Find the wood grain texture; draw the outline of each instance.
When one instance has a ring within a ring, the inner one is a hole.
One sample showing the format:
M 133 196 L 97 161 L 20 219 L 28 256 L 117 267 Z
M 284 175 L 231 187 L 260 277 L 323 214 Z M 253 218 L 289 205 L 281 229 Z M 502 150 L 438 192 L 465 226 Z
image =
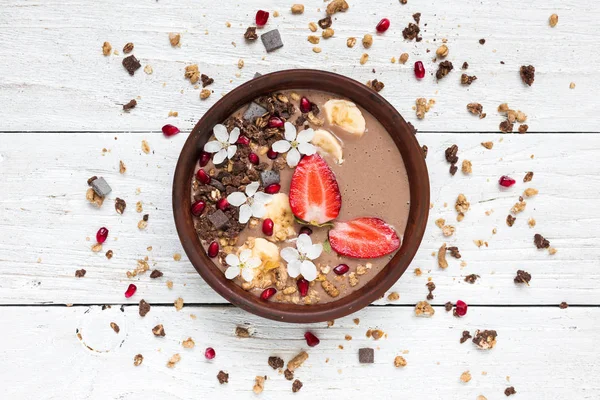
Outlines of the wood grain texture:
M 137 283 L 141 296 L 154 303 L 171 303 L 179 296 L 192 303 L 223 303 L 222 299 L 207 286 L 185 258 L 176 263 L 172 256 L 182 251 L 175 229 L 171 209 L 171 183 L 174 166 L 186 133 L 167 139 L 160 133 L 114 133 L 6 134 L 0 136 L 0 181 L 5 195 L 0 197 L 0 222 L 3 234 L 0 248 L 0 302 L 4 304 L 74 303 L 119 304 L 125 301 L 123 293 L 130 282 Z M 547 133 L 525 135 L 420 133 L 416 137 L 430 148 L 427 162 L 430 173 L 433 208 L 422 246 L 408 271 L 392 289 L 400 293 L 400 300 L 393 304 L 413 304 L 425 298 L 427 278 L 431 278 L 437 286 L 434 303 L 440 305 L 460 298 L 471 304 L 539 304 L 556 305 L 563 301 L 573 304 L 600 304 L 598 261 L 599 217 L 594 205 L 600 194 L 600 165 L 591 161 L 600 150 L 600 135 Z M 114 189 L 102 208 L 98 210 L 85 201 L 86 181 L 92 175 L 103 176 Z M 459 158 L 472 160 L 473 173 L 468 177 L 459 171 L 453 178 L 449 174 L 443 150 L 455 142 L 459 147 Z M 539 189 L 539 195 L 527 200 L 527 207 L 510 229 L 505 222 L 509 210 L 527 187 Z M 135 269 L 137 260 L 149 256 L 150 266 L 164 272 L 164 278 L 153 280 L 146 274 L 134 279 L 127 279 L 126 271 Z M 459 247 L 463 259 L 448 258 L 450 267 L 441 271 L 433 254 L 445 242 Z M 472 205 L 464 220 L 457 223 L 454 203 L 458 193 L 464 193 Z M 97 228 L 107 226 L 111 233 L 100 254 L 91 251 Z M 533 236 L 536 232 L 544 235 L 559 252 L 554 255 L 534 247 Z M 434 222 L 440 217 L 456 227 L 455 235 L 446 239 Z M 533 274 L 531 286 L 515 285 L 513 279 L 518 268 Z M 143 215 L 135 212 L 136 201 L 141 201 L 150 223 L 145 231 L 138 230 L 137 224 Z M 500 190 L 497 181 L 502 174 L 513 176 L 518 182 L 513 188 Z M 122 217 L 114 211 L 115 197 L 126 199 L 128 207 Z M 464 282 L 464 276 L 475 273 L 481 277 L 474 286 Z M 527 171 L 535 171 L 533 182 L 526 184 L 521 180 Z M 142 139 L 149 141 L 152 154 L 141 153 Z M 74 272 L 82 267 L 87 270 L 86 278 L 75 278 Z M 495 143 L 493 150 L 486 150 L 479 142 L 490 140 Z M 472 240 L 486 240 L 490 246 L 478 248 Z M 119 159 L 128 166 L 123 176 L 118 171 Z M 526 225 L 529 218 L 534 218 L 538 224 L 533 230 Z M 103 253 L 113 249 L 114 257 L 108 261 Z M 172 291 L 165 286 L 167 279 L 175 282 Z M 412 272 L 416 267 L 424 272 L 419 278 Z
M 578 132 L 597 131 L 600 120 L 595 109 L 597 81 L 595 67 L 600 60 L 596 47 L 596 22 L 600 17 L 600 10 L 593 1 L 559 0 L 534 0 L 526 3 L 515 0 L 412 1 L 403 7 L 397 0 L 378 2 L 376 8 L 368 1 L 352 1 L 348 12 L 335 15 L 334 23 L 335 36 L 318 44 L 324 50 L 317 55 L 308 40 L 308 23 L 324 17 L 324 2 L 307 3 L 304 15 L 291 15 L 289 1 L 249 0 L 218 8 L 209 0 L 167 0 L 158 2 L 86 1 L 59 2 L 2 0 L 0 4 L 0 20 L 8 22 L 0 25 L 0 45 L 3 55 L 0 65 L 0 103 L 3 107 L 2 131 L 158 130 L 168 120 L 189 131 L 203 113 L 221 96 L 252 77 L 256 71 L 263 73 L 292 68 L 325 68 L 364 82 L 375 78 L 387 84 L 382 94 L 410 121 L 420 129 L 430 131 L 496 132 L 501 118 L 494 110 L 503 101 L 529 114 L 531 131 L 541 132 Z M 248 45 L 243 38 L 246 27 L 253 24 L 255 9 L 280 11 L 280 18 L 271 17 L 266 29 L 280 28 L 285 46 L 268 55 L 259 41 Z M 197 62 L 201 70 L 215 79 L 211 98 L 201 102 L 198 91 L 183 76 L 184 66 Z M 431 60 L 442 39 L 447 39 L 455 70 L 438 84 L 432 75 L 438 66 Z M 141 69 L 131 78 L 121 65 L 123 44 L 135 43 L 134 53 L 144 65 L 152 65 L 154 73 L 147 76 Z M 422 43 L 404 41 L 401 33 L 415 12 L 421 12 Z M 361 48 L 360 39 L 365 33 L 374 33 L 374 27 L 384 14 L 393 22 L 385 35 L 376 35 L 373 46 L 368 50 Z M 424 121 L 417 121 L 413 109 L 416 97 L 434 98 L 437 102 Z M 530 64 L 536 66 L 536 80 L 532 87 L 525 86 L 519 77 L 519 66 Z M 466 104 L 475 101 L 482 103 L 489 116 L 483 120 L 474 119 L 465 109 Z M 479 79 L 469 87 L 460 86 L 460 67 L 465 60 L 470 64 L 468 72 Z M 423 60 L 428 72 L 422 83 L 414 78 L 412 67 L 415 60 Z M 172 48 L 168 40 L 168 32 L 182 32 L 181 48 Z M 121 54 L 104 57 L 100 47 L 107 40 Z M 392 64 L 390 60 L 405 51 L 411 56 L 407 65 Z M 138 107 L 125 114 L 120 107 L 133 98 L 138 98 Z M 549 28 L 548 17 L 555 12 L 560 16 L 559 25 Z M 358 37 L 358 44 L 352 49 L 346 47 L 346 38 Z M 358 64 L 363 51 L 371 56 L 365 65 Z M 170 110 L 179 111 L 179 118 L 166 118 Z M 243 69 L 236 67 L 240 58 L 246 63 Z M 569 89 L 570 81 L 578 84 L 574 90 Z M 485 46 L 478 43 L 480 38 L 486 38 Z
M 117 306 L 102 311 L 100 307 L 3 307 L 0 321 L 5 328 L 0 354 L 6 362 L 0 363 L 5 398 L 84 399 L 143 399 L 256 398 L 252 391 L 255 375 L 268 375 L 262 399 L 292 398 L 291 383 L 266 363 L 269 356 L 279 356 L 287 362 L 302 349 L 309 353 L 309 358 L 294 374 L 305 386 L 295 395 L 304 398 L 326 398 L 341 396 L 350 399 L 362 399 L 376 392 L 378 398 L 392 398 L 401 393 L 404 399 L 474 399 L 481 394 L 492 400 L 504 399 L 505 387 L 514 386 L 518 394 L 515 398 L 538 399 L 593 399 L 599 390 L 597 354 L 592 350 L 596 347 L 600 316 L 599 308 L 498 308 L 472 307 L 466 317 L 458 319 L 438 307 L 433 318 L 417 318 L 411 308 L 371 307 L 354 315 L 361 321 L 357 326 L 350 317 L 338 320 L 328 329 L 325 324 L 303 326 L 277 323 L 252 316 L 232 307 L 184 307 L 179 313 L 172 307 L 155 307 L 142 319 L 135 307 L 125 307 L 123 312 Z M 474 331 L 481 328 L 495 329 L 498 333 L 497 347 L 488 351 L 478 350 L 472 342 L 458 343 L 463 330 Z M 375 348 L 375 364 L 359 365 L 357 353 L 362 346 Z M 303 338 L 306 329 L 313 332 L 322 340 L 318 347 L 308 348 Z M 365 337 L 367 329 L 381 328 L 388 336 L 377 341 Z M 254 335 L 245 339 L 235 337 L 235 326 L 247 326 Z M 220 369 L 230 373 L 228 385 L 219 385 L 216 376 Z M 154 337 L 150 329 L 159 323 L 164 325 L 166 337 Z M 206 346 L 215 347 L 217 357 L 209 362 L 203 357 Z M 172 370 L 166 367 L 167 360 L 177 352 L 182 359 Z M 395 355 L 402 355 L 409 363 L 403 368 L 395 368 L 393 362 Z M 190 336 L 195 342 L 195 349 L 184 349 L 180 343 Z M 458 379 L 464 371 L 470 371 L 473 380 L 465 384 Z M 133 357 L 140 353 L 145 358 L 141 366 L 133 367 Z M 111 329 L 110 321 L 121 327 L 118 335 Z M 75 336 L 78 329 L 82 341 Z

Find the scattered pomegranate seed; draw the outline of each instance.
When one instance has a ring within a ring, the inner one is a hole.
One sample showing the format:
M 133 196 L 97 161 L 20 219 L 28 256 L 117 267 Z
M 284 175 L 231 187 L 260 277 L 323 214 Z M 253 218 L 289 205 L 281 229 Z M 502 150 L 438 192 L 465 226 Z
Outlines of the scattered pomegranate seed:
M 270 148 L 267 153 L 267 157 L 272 160 L 276 159 L 277 158 L 279 153 L 277 152 L 276 152 Z
M 226 197 L 223 197 L 217 201 L 217 208 L 222 211 L 225 211 L 229 206 L 229 204 Z
M 335 273 L 338 275 L 342 275 L 348 272 L 349 270 L 349 266 L 346 264 L 340 264 L 333 268 L 334 273 Z
M 517 182 L 513 179 L 507 176 L 501 176 L 499 180 L 499 184 L 504 187 L 510 187 L 516 183 Z
M 273 117 L 270 118 L 268 122 L 268 126 L 271 128 L 278 128 L 284 126 L 284 124 L 283 120 L 278 117 L 273 116 Z
M 267 23 L 269 16 L 269 12 L 261 10 L 257 11 L 255 19 L 257 25 L 259 26 L 263 26 Z
M 382 33 L 388 30 L 390 26 L 390 20 L 386 18 L 384 18 L 377 24 L 376 28 L 377 32 Z
M 312 229 L 306 226 L 300 227 L 299 234 L 306 234 L 310 236 L 313 232 Z
M 177 134 L 180 132 L 179 128 L 178 128 L 173 125 L 169 124 L 162 126 L 162 131 L 165 136 L 169 137 Z
M 460 300 L 457 300 L 455 307 L 455 314 L 460 317 L 466 315 L 468 306 L 467 305 L 464 301 Z
M 206 203 L 200 199 L 192 204 L 191 211 L 194 216 L 200 216 L 204 210 L 206 206 Z
M 279 192 L 281 187 L 280 184 L 274 183 L 269 185 L 264 189 L 265 194 L 266 193 L 269 194 L 275 194 Z
M 314 334 L 310 332 L 306 332 L 304 335 L 305 338 L 308 346 L 310 347 L 314 347 L 318 345 L 320 342 L 320 341 Z
M 206 184 L 210 183 L 211 179 L 211 178 L 203 169 L 199 169 L 196 174 L 197 179 L 198 179 L 201 183 Z
M 300 109 L 302 113 L 306 113 L 310 112 L 312 108 L 312 104 L 306 97 L 302 97 L 300 101 Z
M 272 236 L 273 234 L 274 223 L 272 219 L 268 218 L 264 220 L 262 226 L 262 232 L 267 236 Z
M 219 251 L 219 246 L 218 242 L 214 241 L 209 245 L 207 253 L 210 258 L 214 258 L 218 255 Z
M 128 298 L 130 298 L 136 293 L 137 289 L 136 285 L 132 284 L 130 284 L 127 289 L 125 293 L 125 297 Z
M 199 161 L 199 166 L 202 167 L 206 166 L 210 160 L 211 158 L 211 154 L 203 151 L 200 156 Z
M 259 164 L 259 156 L 255 153 L 251 153 L 248 155 L 248 159 L 252 164 L 257 165 Z
M 416 61 L 414 65 L 414 73 L 417 79 L 421 79 L 424 78 L 425 74 L 425 69 L 423 63 L 420 61 Z
M 301 296 L 304 297 L 308 294 L 309 284 L 309 283 L 306 279 L 302 278 L 301 278 L 297 280 L 297 286 Z
M 102 227 L 97 231 L 96 238 L 98 243 L 104 243 L 106 240 L 109 232 L 107 228 L 106 227 Z
M 277 290 L 274 288 L 267 288 L 261 293 L 260 298 L 263 300 L 267 300 L 269 299 L 276 294 Z
M 247 145 L 250 143 L 250 139 L 248 137 L 241 135 L 236 142 L 236 144 Z
M 216 354 L 215 350 L 211 347 L 207 347 L 205 351 L 205 355 L 206 359 L 211 360 L 215 358 Z

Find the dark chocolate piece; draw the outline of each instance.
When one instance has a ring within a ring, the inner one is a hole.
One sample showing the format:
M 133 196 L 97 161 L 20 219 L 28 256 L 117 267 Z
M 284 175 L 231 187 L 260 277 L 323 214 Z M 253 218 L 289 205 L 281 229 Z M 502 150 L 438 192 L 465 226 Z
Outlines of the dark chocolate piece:
M 141 65 L 138 59 L 133 55 L 132 55 L 123 59 L 122 64 L 127 71 L 132 77 L 134 75 L 135 71 L 141 67 Z
M 226 214 L 222 211 L 218 210 L 211 214 L 207 217 L 216 229 L 221 229 L 228 225 L 229 223 L 229 219 Z
M 270 170 L 266 170 L 261 172 L 260 177 L 261 183 L 262 181 L 262 186 L 265 187 L 271 184 L 279 184 L 280 182 L 280 176 L 279 171 Z
M 277 29 L 274 29 L 261 35 L 261 39 L 265 48 L 267 52 L 271 52 L 280 48 L 284 46 L 279 32 Z
M 360 348 L 359 351 L 359 362 L 362 363 L 374 363 L 374 349 L 372 348 Z
M 258 104 L 252 101 L 245 112 L 244 111 L 243 118 L 248 121 L 253 122 L 254 122 L 254 119 L 263 115 L 268 112 L 265 108 Z
M 90 184 L 93 189 L 95 193 L 101 197 L 104 197 L 109 194 L 112 190 L 110 186 L 108 184 L 103 177 L 99 177 L 101 178 L 94 179 Z

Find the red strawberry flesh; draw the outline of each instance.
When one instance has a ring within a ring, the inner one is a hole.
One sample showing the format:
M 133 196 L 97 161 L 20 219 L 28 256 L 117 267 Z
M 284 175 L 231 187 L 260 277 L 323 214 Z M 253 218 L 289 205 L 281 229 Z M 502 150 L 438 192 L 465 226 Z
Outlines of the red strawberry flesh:
M 339 188 L 335 175 L 323 158 L 316 154 L 309 156 L 304 156 L 297 166 L 292 177 L 289 194 L 290 206 L 294 215 L 302 220 L 315 225 L 320 225 L 332 220 L 338 216 L 341 206 L 341 196 Z
M 392 227 L 379 218 L 362 217 L 346 222 L 336 222 L 333 229 L 329 230 L 329 241 L 332 249 L 341 255 L 356 258 L 378 258 L 393 252 L 399 248 L 401 243 L 400 239 Z

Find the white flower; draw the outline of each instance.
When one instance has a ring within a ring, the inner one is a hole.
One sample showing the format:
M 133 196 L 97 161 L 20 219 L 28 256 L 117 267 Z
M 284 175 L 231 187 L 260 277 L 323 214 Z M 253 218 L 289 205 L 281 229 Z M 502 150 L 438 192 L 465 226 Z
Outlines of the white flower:
M 251 257 L 252 253 L 250 249 L 241 250 L 239 258 L 233 254 L 227 255 L 225 260 L 229 267 L 225 271 L 225 275 L 227 279 L 233 279 L 241 274 L 242 278 L 247 282 L 251 282 L 254 279 L 255 269 L 261 265 L 261 260 L 256 257 Z
M 290 277 L 295 278 L 301 274 L 307 281 L 313 281 L 317 276 L 317 269 L 315 265 L 311 260 L 314 260 L 321 255 L 323 248 L 322 244 L 312 244 L 310 237 L 306 234 L 300 234 L 296 242 L 296 249 L 289 247 L 283 248 L 280 253 L 281 257 L 288 263 L 287 266 L 288 273 Z
M 262 218 L 266 213 L 266 209 L 265 205 L 269 203 L 272 199 L 272 195 L 261 192 L 257 192 L 259 186 L 259 182 L 252 182 L 246 186 L 245 194 L 241 192 L 236 192 L 232 193 L 227 197 L 227 201 L 233 206 L 240 207 L 239 212 L 239 223 L 247 223 L 250 217 Z
M 231 159 L 236 154 L 237 148 L 236 143 L 240 135 L 240 130 L 236 127 L 228 134 L 227 129 L 223 124 L 218 124 L 214 126 L 213 130 L 216 140 L 207 142 L 204 147 L 204 151 L 211 153 L 215 153 L 213 159 L 214 164 L 220 164 L 227 158 Z
M 310 143 L 314 135 L 314 130 L 309 128 L 298 133 L 296 133 L 296 129 L 294 125 L 286 121 L 285 126 L 285 140 L 280 140 L 273 143 L 272 148 L 275 152 L 282 153 L 288 152 L 286 159 L 289 166 L 294 167 L 299 164 L 301 154 L 306 155 L 312 155 L 316 153 L 316 147 Z

